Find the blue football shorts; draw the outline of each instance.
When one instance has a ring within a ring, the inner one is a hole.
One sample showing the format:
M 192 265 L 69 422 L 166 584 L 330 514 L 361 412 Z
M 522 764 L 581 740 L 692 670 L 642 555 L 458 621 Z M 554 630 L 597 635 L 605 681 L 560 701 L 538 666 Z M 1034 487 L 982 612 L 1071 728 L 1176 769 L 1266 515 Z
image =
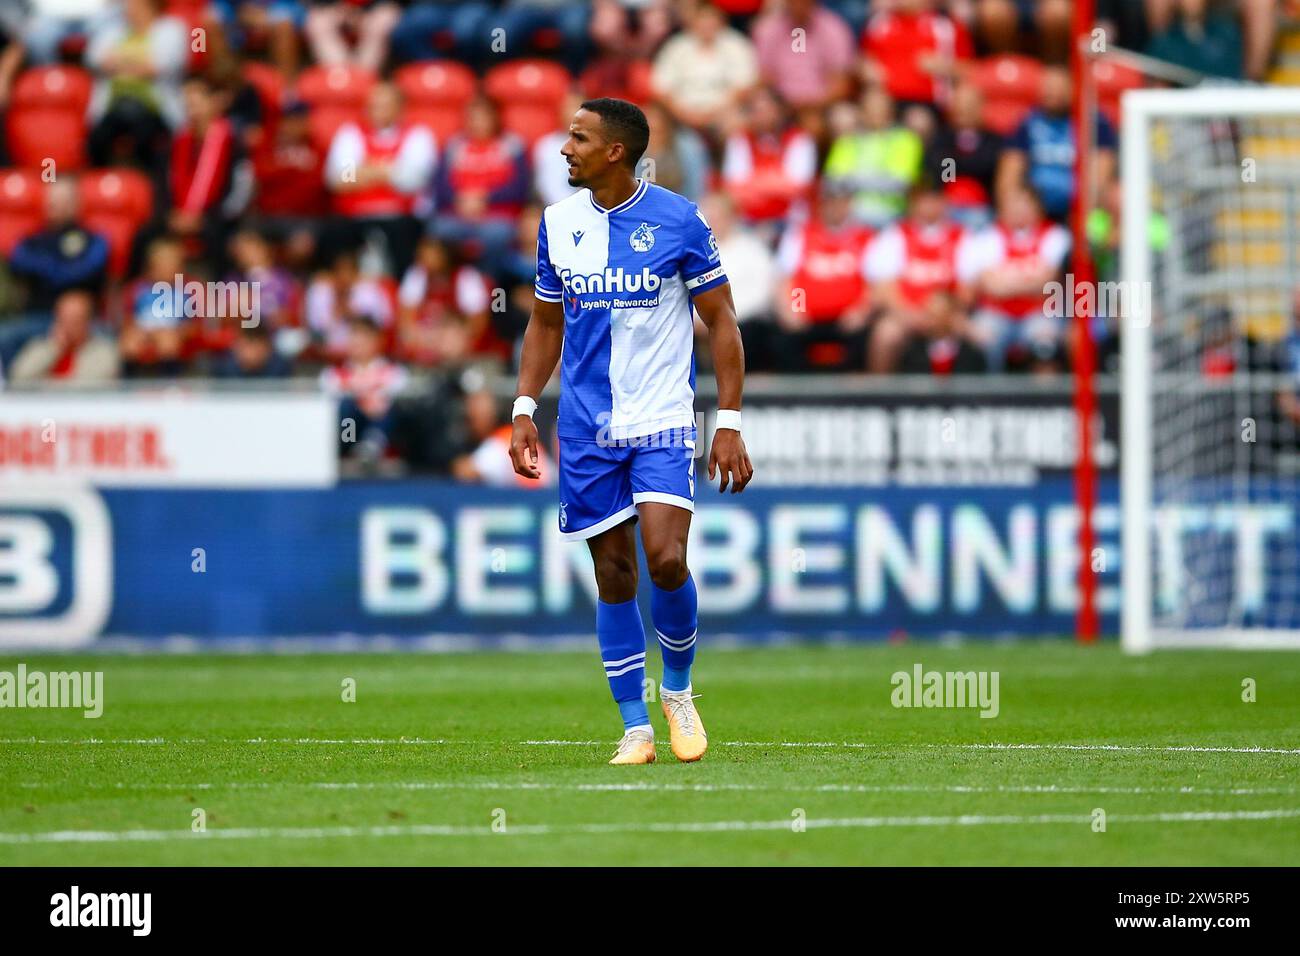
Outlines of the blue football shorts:
M 636 516 L 636 505 L 645 502 L 656 502 L 677 506 L 693 512 L 695 481 L 695 432 L 694 428 L 673 430 L 614 443 L 606 443 L 560 438 L 558 475 L 559 501 L 558 524 L 562 537 L 575 540 L 587 539 Z

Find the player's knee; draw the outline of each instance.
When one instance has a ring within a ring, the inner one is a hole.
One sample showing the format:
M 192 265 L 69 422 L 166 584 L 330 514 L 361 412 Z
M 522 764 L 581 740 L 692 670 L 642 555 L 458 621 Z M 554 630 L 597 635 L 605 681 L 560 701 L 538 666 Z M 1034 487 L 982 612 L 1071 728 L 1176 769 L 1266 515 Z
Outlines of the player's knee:
M 651 553 L 647 553 L 647 563 L 652 580 L 656 586 L 666 590 L 674 590 L 684 583 L 687 573 L 684 549 L 677 544 L 657 548 Z
M 599 598 L 608 603 L 621 603 L 636 597 L 638 581 L 638 572 L 636 562 L 628 556 L 620 554 L 602 555 L 595 562 L 595 569 Z

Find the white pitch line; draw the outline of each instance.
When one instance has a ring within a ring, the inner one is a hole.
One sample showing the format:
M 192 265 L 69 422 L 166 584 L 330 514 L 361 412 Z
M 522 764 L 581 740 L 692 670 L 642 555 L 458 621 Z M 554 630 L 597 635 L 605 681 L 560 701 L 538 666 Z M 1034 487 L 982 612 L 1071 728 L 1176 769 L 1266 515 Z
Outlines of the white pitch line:
M 664 823 L 645 822 L 594 824 L 509 826 L 499 833 L 488 826 L 414 825 L 367 827 L 264 828 L 219 829 L 198 833 L 183 829 L 108 831 L 65 830 L 30 833 L 0 833 L 0 844 L 154 842 L 175 840 L 316 839 L 367 837 L 543 836 L 573 834 L 743 832 L 792 830 L 793 819 Z M 1046 814 L 1042 815 L 985 815 L 827 818 L 802 821 L 807 829 L 859 829 L 905 827 L 954 827 L 1000 825 L 1055 824 L 1086 825 L 1092 822 L 1091 814 Z M 1110 824 L 1127 823 L 1221 822 L 1280 819 L 1300 817 L 1300 807 L 1250 811 L 1199 811 L 1109 816 Z
M 916 749 L 1031 750 L 1100 752 L 1159 752 L 1300 755 L 1300 748 L 1276 748 L 1187 745 L 1127 745 L 1115 744 L 926 742 L 886 744 L 846 741 L 717 741 L 719 745 L 729 747 L 846 749 L 870 749 L 886 751 Z M 29 738 L 0 738 L 0 745 L 211 745 L 226 746 L 236 744 L 259 745 L 363 745 L 430 746 L 448 745 L 493 746 L 492 741 L 442 738 L 258 738 L 236 739 L 176 738 Z M 609 740 L 529 739 L 504 743 L 521 746 L 613 746 Z
M 918 793 L 1075 795 L 1089 794 L 1134 795 L 1260 796 L 1294 795 L 1300 792 L 1296 787 L 1261 788 L 1153 787 L 1069 786 L 1051 784 L 1025 785 L 997 785 L 861 784 L 773 785 L 730 783 L 562 783 L 479 781 L 354 781 L 283 782 L 249 781 L 179 783 L 136 782 L 75 784 L 81 789 L 100 790 L 163 791 L 269 790 L 291 788 L 337 791 L 393 790 L 398 791 L 475 791 L 646 792 L 786 792 L 809 793 Z M 63 781 L 24 781 L 17 785 L 28 790 L 56 789 L 69 786 Z

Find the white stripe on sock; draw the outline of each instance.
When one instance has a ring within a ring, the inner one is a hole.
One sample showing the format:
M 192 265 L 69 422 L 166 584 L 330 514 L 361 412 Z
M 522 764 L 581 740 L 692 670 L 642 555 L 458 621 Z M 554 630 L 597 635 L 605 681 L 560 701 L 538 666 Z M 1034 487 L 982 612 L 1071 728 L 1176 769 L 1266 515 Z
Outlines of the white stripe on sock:
M 681 639 L 675 639 L 669 638 L 656 629 L 656 633 L 661 644 L 664 646 L 674 650 L 683 650 L 687 649 L 695 643 L 698 632 L 698 630 L 694 631 L 689 637 Z
M 626 664 L 635 660 L 639 660 L 644 661 L 646 654 L 644 651 L 639 653 L 631 655 L 623 659 L 611 661 L 603 661 L 605 668 L 617 667 Z
M 644 669 L 644 661 L 640 661 L 615 671 L 607 671 L 607 677 L 615 677 L 620 676 L 634 670 L 640 669 Z

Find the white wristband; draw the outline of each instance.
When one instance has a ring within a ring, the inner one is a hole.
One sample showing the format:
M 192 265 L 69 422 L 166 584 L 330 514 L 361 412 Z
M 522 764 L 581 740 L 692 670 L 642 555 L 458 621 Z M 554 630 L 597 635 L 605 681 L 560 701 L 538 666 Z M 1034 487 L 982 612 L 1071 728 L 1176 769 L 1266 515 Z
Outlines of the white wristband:
M 715 429 L 729 429 L 739 431 L 741 430 L 741 411 L 732 409 L 719 409 L 716 414 L 715 425 Z
M 537 407 L 537 402 L 532 398 L 528 396 L 520 396 L 515 399 L 512 411 L 511 420 L 522 415 L 532 418 Z

